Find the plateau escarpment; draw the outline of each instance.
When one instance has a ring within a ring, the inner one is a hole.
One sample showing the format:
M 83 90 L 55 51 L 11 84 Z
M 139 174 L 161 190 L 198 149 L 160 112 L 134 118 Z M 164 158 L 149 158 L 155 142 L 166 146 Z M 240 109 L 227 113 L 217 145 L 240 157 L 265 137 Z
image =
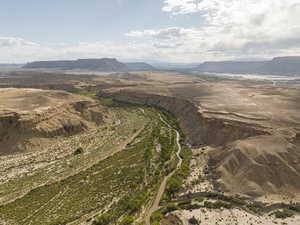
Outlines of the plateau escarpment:
M 195 146 L 204 145 L 208 145 L 219 146 L 236 140 L 248 138 L 249 137 L 263 135 L 268 133 L 261 127 L 259 127 L 237 121 L 228 121 L 225 119 L 205 117 L 199 110 L 197 106 L 190 101 L 185 99 L 169 96 L 150 94 L 123 90 L 119 92 L 101 92 L 102 96 L 112 98 L 119 101 L 127 102 L 150 105 L 162 108 L 174 114 L 178 120 L 190 143 Z
M 292 56 L 290 57 L 278 57 L 273 59 L 269 61 L 229 61 L 209 62 L 205 62 L 200 65 L 196 68 L 194 70 L 201 72 L 224 73 L 247 74 L 261 74 L 284 75 L 299 75 L 300 67 L 300 57 L 296 56 Z
M 120 62 L 115 59 L 109 58 L 104 58 L 102 59 L 80 59 L 73 61 L 74 60 L 56 61 L 39 61 L 26 64 L 23 68 L 28 69 L 45 69 L 66 70 L 88 70 L 92 71 L 109 72 L 119 71 L 118 72 L 124 71 L 128 71 L 128 66 L 127 68 L 126 64 Z
M 215 114 L 207 113 L 207 110 L 203 110 L 193 102 L 184 98 L 180 98 L 164 94 L 157 95 L 150 92 L 136 91 L 123 89 L 116 91 L 112 89 L 100 92 L 105 97 L 109 97 L 119 101 L 150 105 L 162 108 L 174 114 L 178 120 L 190 144 L 194 146 L 210 146 L 211 149 L 208 155 L 209 169 L 213 178 L 216 190 L 225 191 L 232 194 L 241 194 L 253 197 L 277 195 L 281 197 L 285 196 L 289 199 L 294 198 L 296 194 L 300 192 L 300 185 L 299 181 L 300 173 L 300 156 L 298 151 L 299 147 L 299 134 L 294 136 L 293 141 L 289 136 L 293 131 L 286 132 L 270 127 L 268 122 L 244 116 L 238 117 L 225 114 L 227 113 Z M 281 191 L 285 191 L 284 196 Z
M 58 137 L 74 135 L 87 130 L 98 125 L 103 122 L 103 116 L 106 112 L 99 105 L 99 103 L 87 98 L 70 94 L 60 91 L 45 91 L 33 89 L 1 89 L 2 100 L 0 100 L 1 105 L 0 110 L 0 154 L 7 154 L 16 152 L 27 151 L 40 150 L 49 144 L 51 139 Z

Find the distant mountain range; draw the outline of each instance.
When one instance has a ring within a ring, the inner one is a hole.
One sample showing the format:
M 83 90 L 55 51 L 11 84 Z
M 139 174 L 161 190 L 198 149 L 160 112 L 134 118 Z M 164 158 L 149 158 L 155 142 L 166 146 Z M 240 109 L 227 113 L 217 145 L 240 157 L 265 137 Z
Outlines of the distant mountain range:
M 134 62 L 132 63 L 126 63 L 126 64 L 130 71 L 154 71 L 158 69 L 156 68 L 151 65 L 147 63 L 141 62 Z
M 103 58 L 101 59 L 81 59 L 75 60 L 53 61 L 40 61 L 32 62 L 27 64 L 22 68 L 33 69 L 41 69 L 64 70 L 77 70 L 88 71 L 109 72 L 117 72 L 140 71 L 151 71 L 157 69 L 146 63 L 141 62 L 131 63 L 124 63 L 120 62 L 116 59 L 112 58 Z
M 24 64 L 0 64 L 0 68 L 3 69 L 11 69 L 20 68 L 24 66 Z
M 224 73 L 247 74 L 259 74 L 282 75 L 300 75 L 300 56 L 292 56 L 290 57 L 278 57 L 273 59 L 269 61 L 231 61 L 209 62 L 205 62 L 201 64 L 197 67 L 191 70 L 201 72 Z

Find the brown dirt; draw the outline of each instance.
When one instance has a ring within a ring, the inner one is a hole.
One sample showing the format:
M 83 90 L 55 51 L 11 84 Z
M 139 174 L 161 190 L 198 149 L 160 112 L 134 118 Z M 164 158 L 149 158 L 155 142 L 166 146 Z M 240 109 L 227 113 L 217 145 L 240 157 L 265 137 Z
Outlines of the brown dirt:
M 60 136 L 68 136 L 76 134 L 102 123 L 102 118 L 105 111 L 95 102 L 87 98 L 71 94 L 61 91 L 46 91 L 34 89 L 0 89 L 1 100 L 0 101 L 0 155 L 19 152 L 36 151 L 42 149 L 51 143 L 51 139 Z

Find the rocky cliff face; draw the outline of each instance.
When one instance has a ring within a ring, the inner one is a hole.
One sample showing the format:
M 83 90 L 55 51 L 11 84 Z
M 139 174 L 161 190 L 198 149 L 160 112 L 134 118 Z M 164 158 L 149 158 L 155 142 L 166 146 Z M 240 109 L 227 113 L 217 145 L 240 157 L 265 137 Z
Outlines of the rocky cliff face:
M 216 146 L 225 144 L 226 143 L 245 138 L 255 136 L 266 134 L 262 129 L 258 129 L 250 124 L 247 124 L 236 121 L 227 121 L 223 119 L 205 117 L 193 103 L 187 100 L 174 97 L 141 93 L 137 93 L 129 91 L 122 91 L 118 92 L 105 92 L 101 94 L 105 97 L 109 97 L 120 101 L 151 105 L 160 107 L 174 114 L 179 121 L 181 126 L 186 134 L 189 141 L 193 146 L 206 145 L 212 145 Z

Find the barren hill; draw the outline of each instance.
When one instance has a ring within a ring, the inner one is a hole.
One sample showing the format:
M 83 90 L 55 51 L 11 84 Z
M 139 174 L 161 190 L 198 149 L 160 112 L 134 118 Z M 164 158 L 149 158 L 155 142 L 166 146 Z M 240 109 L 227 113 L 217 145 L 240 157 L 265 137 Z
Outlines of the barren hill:
M 102 120 L 104 111 L 98 104 L 87 98 L 71 94 L 61 91 L 49 91 L 34 89 L 16 89 L 11 88 L 7 89 L 0 89 L 1 98 L 0 103 L 0 154 L 6 154 L 15 152 L 41 150 L 49 144 L 51 139 L 55 139 L 55 137 L 66 136 L 77 134 L 103 122 Z

